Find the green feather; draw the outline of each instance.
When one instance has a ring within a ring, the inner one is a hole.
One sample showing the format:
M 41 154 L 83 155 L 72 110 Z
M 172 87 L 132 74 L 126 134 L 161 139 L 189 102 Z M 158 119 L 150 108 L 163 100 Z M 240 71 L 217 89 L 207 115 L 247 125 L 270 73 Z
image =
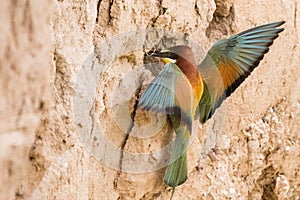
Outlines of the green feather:
M 175 187 L 185 182 L 186 181 L 188 172 L 187 171 L 187 150 L 190 134 L 190 128 L 189 126 L 184 124 L 180 124 L 180 126 L 176 128 L 174 128 L 175 130 L 176 135 L 174 144 L 170 159 L 169 164 L 166 170 L 164 178 L 164 182 L 169 186 L 174 188 Z M 171 115 L 171 120 L 174 126 L 176 126 L 176 124 L 180 123 L 180 117 L 178 120 L 178 117 L 173 115 L 172 117 Z
M 243 82 L 258 65 L 268 51 L 273 42 L 284 29 L 278 27 L 284 23 L 284 21 L 261 25 L 232 36 L 227 39 L 223 39 L 216 42 L 209 51 L 203 62 L 197 67 L 203 77 L 206 86 L 204 89 L 203 95 L 198 106 L 197 112 L 201 112 L 197 115 L 202 123 L 211 117 L 215 110 L 222 102 L 229 95 Z M 232 83 L 226 88 L 224 88 L 224 84 L 220 81 L 225 80 Z M 225 72 L 224 66 L 232 69 L 227 69 L 231 74 Z M 223 67 L 219 74 L 217 71 L 221 65 Z M 219 76 L 222 76 L 221 80 Z

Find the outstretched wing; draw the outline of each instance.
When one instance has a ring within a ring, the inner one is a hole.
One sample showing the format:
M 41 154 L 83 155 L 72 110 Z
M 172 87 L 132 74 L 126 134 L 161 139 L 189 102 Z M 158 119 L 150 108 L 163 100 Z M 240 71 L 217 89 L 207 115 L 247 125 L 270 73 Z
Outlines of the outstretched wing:
M 202 63 L 197 67 L 203 77 L 205 83 L 202 97 L 198 106 L 198 114 L 201 122 L 203 123 L 212 116 L 216 108 L 220 106 L 223 100 L 233 92 L 250 74 L 258 65 L 268 51 L 273 42 L 284 29 L 279 27 L 286 22 L 282 21 L 259 26 L 232 36 L 227 39 L 220 40 L 215 43 L 209 51 Z
M 191 108 L 192 88 L 187 78 L 176 64 L 172 63 L 169 63 L 164 66 L 164 68 L 153 80 L 144 92 L 141 97 L 139 101 L 138 106 L 146 110 L 153 112 L 157 112 L 169 114 L 178 114 L 182 115 L 184 113 L 182 117 L 186 117 L 190 118 L 191 114 Z M 186 120 L 190 123 L 191 119 Z

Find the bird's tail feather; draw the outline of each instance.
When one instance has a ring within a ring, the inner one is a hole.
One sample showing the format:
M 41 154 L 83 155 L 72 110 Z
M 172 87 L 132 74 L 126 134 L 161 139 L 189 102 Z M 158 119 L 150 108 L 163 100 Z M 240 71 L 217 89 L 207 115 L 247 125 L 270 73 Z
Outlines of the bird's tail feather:
M 164 182 L 169 186 L 174 188 L 175 187 L 185 182 L 187 178 L 187 151 L 188 143 L 190 135 L 190 130 L 186 125 L 185 127 L 184 125 L 179 127 L 179 128 L 175 130 L 176 134 L 175 141 L 172 152 L 170 160 L 170 163 L 167 168 L 165 174 L 164 178 Z

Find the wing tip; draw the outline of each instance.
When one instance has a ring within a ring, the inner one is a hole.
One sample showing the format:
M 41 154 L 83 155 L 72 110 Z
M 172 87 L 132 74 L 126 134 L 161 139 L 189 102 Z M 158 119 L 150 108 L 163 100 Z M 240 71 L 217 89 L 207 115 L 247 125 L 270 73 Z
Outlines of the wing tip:
M 274 28 L 278 27 L 284 24 L 285 24 L 286 21 L 284 20 L 280 20 L 282 21 L 273 22 L 261 25 L 261 26 L 254 27 L 254 28 L 265 27 L 270 27 L 270 26 Z
M 274 23 L 278 23 L 278 26 L 280 26 L 284 24 L 285 24 L 286 21 L 284 20 L 280 21 Z

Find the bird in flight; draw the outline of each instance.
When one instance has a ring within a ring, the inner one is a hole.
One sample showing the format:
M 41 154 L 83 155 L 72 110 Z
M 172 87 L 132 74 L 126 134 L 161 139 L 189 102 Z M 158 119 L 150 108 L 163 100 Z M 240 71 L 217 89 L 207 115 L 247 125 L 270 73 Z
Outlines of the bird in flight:
M 176 135 L 174 144 L 169 163 L 164 176 L 164 183 L 174 189 L 185 182 L 188 174 L 187 169 L 187 149 L 192 130 L 193 121 L 199 119 L 201 123 L 205 123 L 213 114 L 216 109 L 220 106 L 223 100 L 236 90 L 239 85 L 243 82 L 258 65 L 268 51 L 273 42 L 284 29 L 279 27 L 286 22 L 280 21 L 252 28 L 232 36 L 228 38 L 217 41 L 211 48 L 201 63 L 197 65 L 192 49 L 187 46 L 175 46 L 159 51 L 157 50 L 148 52 L 148 55 L 161 58 L 165 63 L 164 67 L 156 77 L 152 81 L 143 93 L 138 104 L 140 108 L 151 112 L 164 113 L 168 115 Z

